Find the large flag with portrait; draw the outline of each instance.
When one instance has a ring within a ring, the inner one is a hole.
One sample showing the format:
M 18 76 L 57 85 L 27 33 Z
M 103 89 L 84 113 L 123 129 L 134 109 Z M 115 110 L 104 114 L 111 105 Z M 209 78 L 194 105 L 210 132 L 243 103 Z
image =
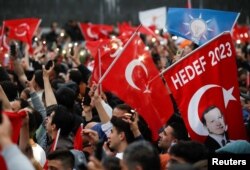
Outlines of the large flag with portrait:
M 242 111 L 240 101 L 237 77 L 237 71 L 234 45 L 231 36 L 229 32 L 225 32 L 208 43 L 192 52 L 164 71 L 163 75 L 177 103 L 189 133 L 192 139 L 201 141 L 205 140 L 205 137 L 209 134 L 209 130 L 205 127 L 203 114 L 207 108 L 214 106 L 218 108 L 223 114 L 218 117 L 218 118 L 222 119 L 222 115 L 226 125 L 219 124 L 218 130 L 219 129 L 225 128 L 229 136 L 229 139 L 245 139 L 245 129 L 243 121 Z
M 231 31 L 237 20 L 239 16 L 239 13 L 235 12 L 222 11 L 206 9 L 182 8 L 169 8 L 167 15 L 167 28 L 168 32 L 181 37 L 191 40 L 197 44 L 201 45 L 210 40 L 214 37 L 225 31 Z

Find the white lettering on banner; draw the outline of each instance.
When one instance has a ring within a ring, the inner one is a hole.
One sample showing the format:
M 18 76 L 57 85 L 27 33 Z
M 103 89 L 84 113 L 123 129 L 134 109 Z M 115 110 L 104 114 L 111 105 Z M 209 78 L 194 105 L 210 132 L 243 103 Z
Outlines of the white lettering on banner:
M 171 77 L 171 79 L 174 85 L 176 90 L 181 87 L 183 86 L 196 77 L 194 76 L 198 76 L 205 72 L 205 65 L 207 64 L 205 60 L 205 57 L 209 57 L 211 60 L 211 65 L 212 67 L 217 65 L 220 62 L 226 59 L 231 57 L 233 53 L 231 44 L 228 42 L 224 42 L 226 43 L 222 43 L 212 49 L 213 50 L 208 51 L 207 55 L 203 56 L 202 56 L 196 60 L 193 61 L 192 64 L 186 66 L 182 69 L 181 69 Z
M 180 87 L 181 87 L 190 81 L 195 78 L 196 75 L 200 75 L 205 71 L 205 67 L 206 63 L 204 56 L 203 56 L 198 59 L 194 61 L 193 61 L 192 65 L 188 65 L 186 66 L 178 72 L 173 76 L 171 76 L 171 79 L 176 89 L 176 90 Z
M 226 44 L 221 44 L 217 47 L 213 48 L 215 49 L 208 52 L 208 56 L 211 57 L 211 65 L 214 66 L 216 65 L 222 60 L 232 56 L 232 52 L 231 45 L 229 42 L 224 43 Z

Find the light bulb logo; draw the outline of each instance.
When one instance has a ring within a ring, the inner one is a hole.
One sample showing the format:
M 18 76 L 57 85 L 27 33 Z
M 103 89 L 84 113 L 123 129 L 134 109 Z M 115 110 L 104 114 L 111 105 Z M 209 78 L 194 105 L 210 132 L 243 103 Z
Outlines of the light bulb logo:
M 203 34 L 206 33 L 207 27 L 205 22 L 203 21 L 205 20 L 198 19 L 194 19 L 190 24 L 190 28 L 192 36 L 195 38 L 196 38 L 200 39 Z
M 189 15 L 189 17 L 190 21 L 187 23 L 182 23 L 187 26 L 188 26 L 189 31 L 184 35 L 190 35 L 191 33 L 191 38 L 195 43 L 199 44 L 200 39 L 202 38 L 206 40 L 207 40 L 206 33 L 207 35 L 207 31 L 214 31 L 210 28 L 208 28 L 208 24 L 211 20 L 211 19 L 206 21 L 202 19 L 202 15 L 200 14 L 198 18 L 195 18 L 191 15 Z

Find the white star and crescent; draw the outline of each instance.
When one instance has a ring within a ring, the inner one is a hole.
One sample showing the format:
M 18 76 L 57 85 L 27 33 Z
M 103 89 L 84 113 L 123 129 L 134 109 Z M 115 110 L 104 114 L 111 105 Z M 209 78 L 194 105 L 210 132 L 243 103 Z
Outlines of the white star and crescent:
M 135 59 L 131 61 L 127 66 L 125 70 L 125 78 L 129 85 L 135 89 L 142 91 L 140 90 L 143 90 L 139 88 L 134 82 L 132 78 L 133 70 L 134 70 L 136 66 L 138 66 L 142 67 L 142 68 L 148 77 L 148 72 L 146 66 L 139 60 L 141 59 Z M 147 84 L 145 87 L 145 91 L 144 89 L 143 93 L 151 93 L 151 90 L 150 92 L 149 88 Z
M 19 25 L 15 28 L 15 32 L 16 36 L 21 37 L 26 36 L 26 35 L 30 28 L 28 24 L 27 23 L 23 23 Z

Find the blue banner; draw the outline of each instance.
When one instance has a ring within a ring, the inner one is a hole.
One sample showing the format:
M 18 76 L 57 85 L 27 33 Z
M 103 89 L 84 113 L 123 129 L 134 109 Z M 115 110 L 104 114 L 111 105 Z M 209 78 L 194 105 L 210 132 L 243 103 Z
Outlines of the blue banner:
M 194 42 L 199 45 L 201 45 L 208 41 L 214 37 L 225 31 L 231 31 L 234 25 L 238 18 L 239 13 L 235 12 L 230 12 L 214 10 L 206 9 L 197 9 L 177 8 L 169 8 L 167 16 L 167 29 L 169 33 L 188 39 Z

